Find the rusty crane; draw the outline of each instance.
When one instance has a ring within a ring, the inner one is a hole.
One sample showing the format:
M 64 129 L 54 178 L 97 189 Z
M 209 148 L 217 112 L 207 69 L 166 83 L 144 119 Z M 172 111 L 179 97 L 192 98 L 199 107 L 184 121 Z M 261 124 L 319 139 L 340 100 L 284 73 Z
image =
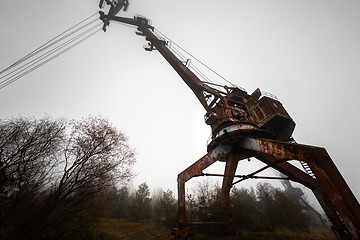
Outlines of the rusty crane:
M 231 223 L 232 217 L 229 192 L 232 186 L 238 182 L 248 178 L 255 178 L 256 174 L 270 167 L 275 169 L 286 175 L 291 180 L 297 182 L 311 189 L 320 204 L 331 222 L 333 230 L 340 240 L 359 239 L 360 235 L 360 205 L 337 168 L 324 148 L 299 144 L 293 140 L 292 134 L 295 127 L 295 123 L 279 100 L 263 95 L 259 89 L 250 94 L 238 87 L 216 86 L 201 80 L 168 48 L 167 42 L 154 34 L 154 28 L 146 18 L 138 16 L 131 18 L 115 16 L 121 9 L 126 10 L 129 4 L 127 0 L 105 0 L 106 4 L 111 5 L 108 14 L 100 11 L 100 18 L 104 23 L 103 31 L 105 31 L 111 20 L 129 24 L 137 27 L 137 35 L 145 36 L 148 42 L 147 51 L 157 50 L 174 69 L 196 96 L 206 111 L 205 121 L 212 129 L 212 138 L 208 145 L 206 154 L 178 175 L 178 216 L 179 228 L 172 230 L 171 239 L 191 239 L 191 234 L 187 227 L 188 223 L 185 217 L 185 183 L 193 177 L 205 175 L 202 171 L 217 161 L 225 161 L 225 168 L 223 176 L 222 193 L 228 222 Z M 267 165 L 257 171 L 241 177 L 234 183 L 235 173 L 239 160 L 255 157 Z M 304 169 L 303 171 L 288 162 L 295 159 L 300 162 Z M 104 0 L 101 1 L 99 7 L 104 6 Z

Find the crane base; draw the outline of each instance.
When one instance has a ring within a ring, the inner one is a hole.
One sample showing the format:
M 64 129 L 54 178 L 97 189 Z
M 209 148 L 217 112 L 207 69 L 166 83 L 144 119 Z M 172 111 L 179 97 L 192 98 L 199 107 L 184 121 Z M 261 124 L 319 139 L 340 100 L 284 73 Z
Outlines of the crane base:
M 191 228 L 187 227 L 183 227 L 185 228 L 175 228 L 171 229 L 171 234 L 169 240 L 192 240 L 194 239 L 193 234 Z

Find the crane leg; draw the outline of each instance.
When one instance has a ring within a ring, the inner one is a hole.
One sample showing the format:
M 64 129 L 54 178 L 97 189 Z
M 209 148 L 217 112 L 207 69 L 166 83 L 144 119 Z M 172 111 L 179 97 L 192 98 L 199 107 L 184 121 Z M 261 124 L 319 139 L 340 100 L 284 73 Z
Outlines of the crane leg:
M 209 152 L 193 164 L 178 175 L 178 206 L 179 222 L 179 226 L 184 226 L 186 222 L 185 221 L 185 183 L 193 177 L 197 176 L 201 176 L 204 170 L 215 162 L 223 158 L 231 152 L 231 147 L 226 145 L 219 145 Z
M 232 223 L 232 216 L 230 198 L 230 192 L 235 174 L 239 159 L 243 159 L 246 156 L 253 156 L 268 165 L 287 175 L 292 180 L 298 182 L 311 189 L 331 221 L 335 232 L 338 238 L 342 240 L 359 239 L 360 233 L 360 206 L 355 197 L 348 186 L 328 154 L 324 148 L 253 137 L 242 137 L 230 145 L 222 145 L 220 144 L 178 175 L 178 204 L 179 224 L 180 228 L 172 230 L 173 239 L 188 239 L 191 232 L 186 226 L 185 213 L 185 183 L 193 177 L 204 175 L 202 171 L 218 160 L 226 162 L 222 187 L 222 194 L 224 199 L 226 214 L 228 222 Z M 307 163 L 313 174 L 303 171 L 288 162 L 290 160 L 297 160 Z
M 186 222 L 185 213 L 186 209 L 185 204 L 185 183 L 192 178 L 196 176 L 201 176 L 204 170 L 215 162 L 225 157 L 231 152 L 231 146 L 225 145 L 219 145 L 209 152 L 178 175 L 178 214 L 179 228 L 172 229 L 171 234 L 171 239 L 189 239 L 191 232 L 190 228 L 186 228 Z
M 360 235 L 360 205 L 343 178 L 328 154 L 324 148 L 293 143 L 250 137 L 245 137 L 235 146 L 246 151 L 251 151 L 253 155 L 262 161 L 285 160 L 297 160 L 305 162 L 308 164 L 316 180 L 315 185 L 304 178 L 310 185 L 303 184 L 311 188 L 326 212 L 335 228 L 339 239 L 359 239 Z M 302 177 L 293 171 L 293 178 Z
M 230 190 L 231 190 L 234 177 L 237 167 L 239 159 L 236 154 L 229 154 L 229 155 L 226 162 L 223 181 L 222 186 L 222 193 L 224 201 L 227 221 L 231 226 L 233 222 L 232 215 L 231 203 L 230 196 Z

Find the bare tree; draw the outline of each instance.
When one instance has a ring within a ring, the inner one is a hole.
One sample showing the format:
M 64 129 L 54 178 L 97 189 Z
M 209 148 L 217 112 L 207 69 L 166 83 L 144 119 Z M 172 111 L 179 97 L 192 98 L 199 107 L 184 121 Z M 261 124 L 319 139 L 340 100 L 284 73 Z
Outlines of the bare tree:
M 51 121 L 48 119 L 36 120 L 21 118 L 11 120 L 1 121 L 0 126 L 0 192 L 1 213 L 0 216 L 1 235 L 5 236 L 10 235 L 17 234 L 17 230 L 23 230 L 27 228 L 26 222 L 31 215 L 36 212 L 35 209 L 46 189 L 51 183 L 54 170 L 59 164 L 58 156 L 57 152 L 61 151 L 61 143 L 64 139 L 65 121 Z
M 221 192 L 221 188 L 217 183 L 213 183 L 207 179 L 206 180 L 198 182 L 196 187 L 194 190 L 194 194 L 196 202 L 195 214 L 198 221 L 207 222 L 220 222 L 224 221 L 225 214 L 224 213 L 224 204 Z
M 43 189 L 46 185 L 50 183 L 54 167 L 59 165 L 57 153 L 61 150 L 61 143 L 64 139 L 65 122 L 61 120 L 55 121 L 51 121 L 47 119 L 37 120 L 33 120 L 22 118 L 17 119 L 0 121 L 0 198 L 6 198 L 10 196 L 15 199 L 21 198 L 25 193 L 36 193 Z
M 56 239 L 64 238 L 82 222 L 80 220 L 99 207 L 103 198 L 103 193 L 111 187 L 117 181 L 127 181 L 131 176 L 131 166 L 135 160 L 134 151 L 128 144 L 126 137 L 105 119 L 91 117 L 85 120 L 79 121 L 52 120 L 48 118 L 38 120 L 34 119 L 20 118 L 0 121 L 0 222 L 0 235 L 6 239 Z

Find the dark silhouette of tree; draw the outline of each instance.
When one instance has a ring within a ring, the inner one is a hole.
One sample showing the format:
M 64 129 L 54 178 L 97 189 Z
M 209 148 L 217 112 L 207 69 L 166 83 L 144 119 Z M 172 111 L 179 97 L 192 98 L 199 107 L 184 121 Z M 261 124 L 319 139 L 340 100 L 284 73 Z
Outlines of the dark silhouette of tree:
M 276 211 L 274 206 L 275 198 L 274 199 L 275 190 L 270 184 L 265 182 L 266 183 L 261 183 L 257 184 L 257 195 L 260 214 L 260 218 L 262 221 L 262 227 L 266 229 L 266 226 L 271 226 L 270 230 L 275 231 L 275 219 Z
M 151 214 L 151 204 L 150 191 L 148 185 L 145 183 L 143 183 L 138 186 L 138 188 L 135 192 L 135 196 L 131 199 L 132 203 L 131 209 L 132 215 L 132 216 L 135 220 L 136 221 L 142 221 L 149 218 Z
M 305 214 L 302 210 L 302 207 L 299 202 L 294 199 L 289 195 L 282 191 L 276 190 L 274 196 L 275 200 L 274 203 L 274 207 L 277 214 L 276 215 L 277 224 L 281 226 L 286 227 L 293 229 L 307 230 L 309 220 Z
M 135 160 L 134 155 L 134 150 L 129 147 L 126 137 L 106 120 L 98 118 L 91 117 L 85 120 L 68 122 L 63 120 L 19 118 L 0 121 L 0 202 L 1 206 L 0 219 L 0 234 L 3 239 L 66 239 L 75 234 L 81 235 L 79 227 L 97 211 L 104 201 L 104 193 L 117 181 L 127 181 L 131 176 L 131 166 Z
M 262 228 L 266 228 L 266 226 L 271 226 L 270 230 L 275 231 L 276 226 L 282 227 L 286 227 L 294 229 L 299 229 L 306 230 L 308 226 L 309 221 L 304 213 L 303 213 L 301 205 L 284 192 L 277 188 L 272 187 L 269 183 L 259 183 L 257 186 L 257 192 L 258 204 L 261 218 L 262 222 Z
M 195 195 L 188 192 L 187 191 L 186 198 L 186 218 L 191 222 L 193 222 L 197 220 L 197 204 L 196 197 Z
M 235 229 L 239 230 L 254 231 L 275 231 L 277 227 L 282 228 L 287 228 L 303 230 L 307 230 L 309 222 L 302 210 L 301 205 L 295 201 L 287 194 L 283 191 L 265 182 L 257 184 L 256 189 L 250 188 L 251 189 L 233 187 L 231 194 L 232 215 Z M 225 207 L 219 186 L 208 181 L 198 182 L 197 188 L 193 189 L 193 194 L 187 194 L 187 218 L 192 222 L 223 222 L 226 220 L 225 215 Z M 222 228 L 217 225 L 215 225 L 210 228 L 206 227 L 202 228 L 198 227 L 199 230 L 208 234 L 222 233 L 226 232 L 226 228 Z
M 120 218 L 125 219 L 129 217 L 130 198 L 129 191 L 127 187 L 124 186 L 119 189 L 118 189 L 114 187 L 110 190 L 109 194 L 109 198 L 107 203 L 108 207 L 108 212 L 110 213 L 107 215 L 113 218 Z
M 196 211 L 197 215 L 197 220 L 202 222 L 209 221 L 211 216 L 210 209 L 212 196 L 211 187 L 211 183 L 208 181 L 201 181 L 203 182 L 198 182 L 197 187 L 195 190 L 196 199 L 197 203 L 197 207 Z
M 176 220 L 177 212 L 177 202 L 173 195 L 172 191 L 170 190 L 166 190 L 168 191 L 163 191 L 161 196 L 155 203 L 153 207 L 154 211 L 156 214 L 160 219 L 164 219 L 165 224 L 167 224 L 171 221 L 175 221 Z
M 237 189 L 235 186 L 232 190 L 231 195 L 234 221 L 238 229 L 247 230 L 257 230 L 259 223 L 259 212 L 257 199 L 256 194 L 253 188 L 248 189 L 244 188 Z
M 219 186 L 215 184 L 213 184 L 209 181 L 205 180 L 198 183 L 194 191 L 195 202 L 195 206 L 193 206 L 193 213 L 191 213 L 195 221 L 205 222 L 222 221 L 224 220 L 224 214 L 223 201 L 221 193 L 221 190 Z

